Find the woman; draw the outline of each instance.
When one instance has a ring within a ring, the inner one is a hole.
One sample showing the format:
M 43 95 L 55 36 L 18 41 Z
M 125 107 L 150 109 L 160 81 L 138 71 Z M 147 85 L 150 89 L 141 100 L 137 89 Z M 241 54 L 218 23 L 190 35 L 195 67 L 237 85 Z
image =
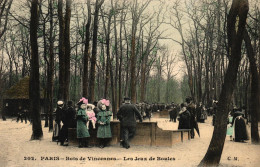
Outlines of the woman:
M 234 127 L 233 134 L 234 132 L 233 136 L 233 140 L 235 140 L 237 142 L 244 142 L 244 140 L 249 140 L 248 134 L 245 121 L 243 117 L 242 118 L 243 113 L 242 112 L 238 110 L 239 111 L 235 111 L 234 114 L 232 122 L 232 126 Z

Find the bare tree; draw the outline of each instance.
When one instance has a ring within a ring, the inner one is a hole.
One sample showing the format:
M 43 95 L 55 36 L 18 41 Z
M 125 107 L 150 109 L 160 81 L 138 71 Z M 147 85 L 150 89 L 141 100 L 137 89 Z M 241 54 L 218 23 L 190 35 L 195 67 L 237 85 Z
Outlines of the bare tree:
M 250 107 L 252 120 L 251 121 L 251 139 L 252 143 L 258 144 L 259 142 L 258 119 L 258 115 L 257 111 L 259 106 L 258 99 L 259 101 L 258 87 L 259 83 L 258 82 L 258 75 L 256 63 L 255 55 L 251 42 L 251 40 L 248 33 L 246 29 L 245 28 L 244 35 L 244 39 L 247 51 L 247 55 L 249 59 L 250 64 L 251 82 L 251 103 Z
M 70 99 L 70 65 L 70 56 L 71 52 L 70 43 L 70 28 L 71 10 L 71 5 L 72 1 L 70 0 L 66 0 L 66 5 L 65 22 L 64 37 L 65 55 L 65 75 L 64 82 L 65 80 L 64 93 L 64 100 L 66 104 L 69 99 Z
M 63 0 L 58 0 L 58 10 L 59 28 L 59 85 L 58 98 L 64 100 L 64 96 L 65 82 L 65 52 L 64 35 L 65 31 L 64 33 L 65 26 L 63 14 Z
M 0 3 L 0 9 L 1 7 L 0 14 L 0 39 L 1 39 L 6 30 L 8 20 L 8 16 L 13 0 L 1 0 Z M 3 24 L 1 23 L 4 22 Z
M 98 23 L 98 18 L 99 10 L 104 2 L 104 0 L 96 0 L 95 9 L 94 18 L 93 35 L 93 43 L 92 50 L 91 65 L 89 81 L 89 101 L 92 102 L 94 101 L 95 95 L 95 82 L 96 76 L 95 78 L 96 70 L 96 65 L 97 57 L 96 59 L 97 53 L 97 41 Z
M 136 103 L 136 65 L 137 55 L 135 55 L 136 53 L 136 40 L 137 26 L 140 20 L 140 18 L 142 14 L 149 4 L 150 4 L 151 0 L 149 0 L 145 1 L 139 8 L 139 3 L 138 5 L 137 0 L 135 0 L 132 5 L 131 9 L 132 19 L 131 40 L 131 47 L 130 66 L 130 79 L 131 77 L 130 84 L 130 89 L 131 101 L 134 103 Z
M 241 58 L 241 48 L 246 21 L 247 15 L 249 8 L 247 0 L 233 0 L 231 8 L 229 12 L 227 24 L 228 29 L 227 34 L 228 32 L 228 42 L 231 52 L 229 56 L 229 63 L 227 71 L 225 75 L 224 84 L 221 92 L 216 114 L 216 120 L 215 124 L 212 138 L 206 154 L 198 166 L 214 166 L 219 164 L 221 157 L 223 149 L 226 136 L 226 131 L 228 112 L 229 112 L 231 99 L 235 85 L 237 76 L 237 73 Z M 236 28 L 236 22 L 238 22 L 238 26 Z M 236 20 L 239 18 L 239 21 Z
M 39 58 L 38 51 L 37 32 L 39 20 L 38 5 L 38 0 L 32 0 L 31 5 L 31 12 L 30 31 L 31 51 L 31 62 L 30 81 L 29 88 L 30 94 L 29 92 L 30 106 L 30 111 L 32 114 L 32 121 L 33 119 L 32 128 L 33 132 L 32 133 L 31 139 L 34 140 L 38 140 L 42 138 L 43 134 L 41 125 L 40 110 L 40 94 L 39 73 Z
M 88 95 L 88 82 L 89 84 L 88 75 L 88 66 L 90 54 L 90 50 L 89 46 L 90 42 L 90 33 L 91 17 L 91 11 L 90 0 L 87 1 L 88 15 L 88 20 L 86 26 L 86 35 L 85 44 L 84 57 L 83 61 L 84 60 L 83 78 L 83 83 L 82 81 L 83 85 L 82 86 L 83 88 L 83 97 L 87 97 Z

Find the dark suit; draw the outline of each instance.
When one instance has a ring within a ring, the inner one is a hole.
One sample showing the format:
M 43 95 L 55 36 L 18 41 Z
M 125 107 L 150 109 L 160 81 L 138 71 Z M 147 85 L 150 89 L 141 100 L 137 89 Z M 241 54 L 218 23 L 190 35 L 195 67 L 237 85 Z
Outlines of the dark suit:
M 129 148 L 130 147 L 128 139 L 130 139 L 134 137 L 136 129 L 136 115 L 139 119 L 141 123 L 142 122 L 142 118 L 140 113 L 137 109 L 133 104 L 123 104 L 125 105 L 121 106 L 117 114 L 117 118 L 120 120 L 121 130 L 121 137 L 123 140 L 123 145 L 125 148 Z

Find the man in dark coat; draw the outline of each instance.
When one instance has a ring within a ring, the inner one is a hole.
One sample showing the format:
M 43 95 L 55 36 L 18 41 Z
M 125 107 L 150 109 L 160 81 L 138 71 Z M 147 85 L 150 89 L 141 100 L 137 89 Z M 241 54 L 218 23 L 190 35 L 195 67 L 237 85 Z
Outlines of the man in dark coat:
M 146 106 L 145 110 L 146 116 L 149 120 L 150 122 L 152 111 L 151 105 L 147 103 Z
M 173 122 L 173 111 L 174 109 L 172 105 L 168 110 L 169 112 L 170 118 L 170 122 Z
M 192 101 L 192 98 L 188 98 L 186 99 L 187 105 L 187 109 L 190 113 L 190 122 L 191 136 L 192 140 L 195 136 L 194 128 L 198 128 L 197 120 L 196 116 L 197 116 L 195 105 Z
M 190 129 L 190 113 L 186 108 L 182 102 L 181 107 L 181 111 L 179 113 L 180 118 L 179 119 L 179 124 L 178 129 Z
M 176 119 L 178 114 L 178 110 L 176 106 L 171 106 L 169 113 L 170 115 L 170 121 L 172 121 L 176 122 Z
M 72 101 L 68 101 L 67 116 L 68 124 L 68 128 L 76 128 L 76 111 L 73 107 L 73 103 Z
M 120 120 L 121 132 L 120 132 L 122 135 L 121 143 L 126 149 L 130 148 L 129 142 L 128 140 L 134 137 L 136 129 L 136 115 L 139 119 L 141 123 L 142 121 L 142 117 L 140 113 L 136 107 L 134 106 L 136 105 L 131 104 L 130 99 L 131 98 L 124 98 L 124 102 L 125 104 L 121 106 L 117 114 L 117 118 Z
M 72 101 L 68 101 L 67 106 L 68 104 L 67 110 L 63 109 L 61 113 L 61 121 L 63 125 L 62 126 L 60 132 L 59 140 L 61 145 L 64 146 L 65 146 L 64 143 L 66 141 L 68 141 L 68 128 L 76 128 L 76 112 L 72 106 L 73 105 Z

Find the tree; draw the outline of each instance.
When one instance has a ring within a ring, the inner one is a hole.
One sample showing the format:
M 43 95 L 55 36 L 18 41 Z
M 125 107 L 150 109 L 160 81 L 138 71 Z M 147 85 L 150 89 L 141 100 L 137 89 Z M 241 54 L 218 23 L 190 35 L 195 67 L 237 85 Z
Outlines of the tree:
M 241 59 L 241 48 L 246 21 L 247 15 L 249 9 L 248 0 L 233 0 L 231 8 L 229 12 L 227 23 L 228 31 L 227 30 L 228 40 L 228 44 L 230 51 L 228 68 L 225 75 L 224 82 L 220 96 L 216 114 L 216 120 L 215 124 L 212 138 L 206 154 L 198 166 L 215 166 L 219 164 L 221 157 L 223 149 L 226 136 L 227 117 L 229 112 L 231 99 L 236 82 L 238 69 Z
M 52 131 L 53 129 L 53 98 L 54 80 L 54 45 L 53 28 L 53 1 L 51 0 L 49 0 L 49 6 L 50 24 L 50 29 L 49 44 L 50 42 L 49 51 L 49 60 L 47 64 L 48 64 L 47 83 L 47 92 L 48 106 L 49 124 L 49 131 Z
M 71 5 L 72 1 L 70 0 L 66 0 L 66 9 L 65 18 L 64 37 L 65 55 L 64 54 L 65 60 L 65 75 L 64 82 L 65 80 L 64 91 L 64 97 L 65 105 L 70 98 L 69 96 L 70 94 L 70 56 L 71 52 L 70 43 L 70 28 L 71 10 Z
M 86 33 L 85 46 L 83 62 L 84 62 L 83 73 L 83 95 L 81 96 L 85 97 L 88 97 L 88 82 L 89 84 L 88 77 L 88 66 L 90 54 L 89 46 L 90 42 L 90 33 L 91 17 L 91 11 L 90 0 L 87 1 L 88 15 L 88 20 L 86 26 Z
M 31 138 L 33 140 L 38 140 L 42 138 L 43 134 L 41 125 L 40 110 L 40 96 L 39 75 L 39 62 L 38 47 L 37 36 L 37 32 L 39 21 L 38 5 L 38 0 L 32 0 L 31 5 L 31 12 L 30 31 L 31 51 L 31 62 L 30 81 L 29 88 L 30 94 L 29 92 L 30 106 L 30 111 L 32 114 L 32 118 L 33 122 L 32 125 L 32 130 L 33 130 Z
M 0 40 L 4 34 L 6 30 L 8 20 L 8 16 L 13 0 L 1 0 L 0 3 L 0 9 L 1 7 L 0 14 Z M 4 21 L 3 25 L 2 22 L 2 21 Z
M 104 2 L 104 0 L 96 0 L 95 10 L 94 17 L 93 35 L 93 44 L 92 49 L 91 66 L 90 72 L 89 85 L 89 101 L 92 102 L 94 101 L 95 95 L 95 84 L 96 80 L 95 76 L 96 72 L 97 50 L 97 42 L 98 24 L 98 18 L 99 10 Z
M 58 98 L 64 100 L 64 96 L 65 82 L 65 52 L 64 35 L 64 26 L 63 9 L 63 0 L 58 0 L 58 10 L 59 28 L 59 85 Z
M 258 91 L 258 84 L 259 86 L 258 79 L 258 75 L 256 63 L 255 55 L 251 42 L 251 40 L 248 33 L 246 29 L 245 28 L 244 35 L 244 39 L 246 47 L 247 53 L 247 55 L 249 59 L 250 64 L 251 82 L 251 106 L 250 104 L 251 116 L 252 120 L 251 121 L 251 141 L 256 144 L 259 143 L 258 121 L 258 115 L 257 110 L 259 106 L 258 102 L 259 98 Z
M 147 7 L 151 1 L 152 0 L 147 0 L 147 1 L 143 3 L 143 4 L 139 9 L 139 6 L 137 2 L 137 0 L 135 0 L 131 8 L 132 20 L 131 39 L 131 46 L 130 65 L 130 76 L 131 80 L 130 81 L 130 91 L 131 99 L 132 103 L 136 103 L 136 79 L 136 62 L 137 58 L 136 51 L 136 40 L 137 26 L 140 20 L 140 18 L 142 14 Z

